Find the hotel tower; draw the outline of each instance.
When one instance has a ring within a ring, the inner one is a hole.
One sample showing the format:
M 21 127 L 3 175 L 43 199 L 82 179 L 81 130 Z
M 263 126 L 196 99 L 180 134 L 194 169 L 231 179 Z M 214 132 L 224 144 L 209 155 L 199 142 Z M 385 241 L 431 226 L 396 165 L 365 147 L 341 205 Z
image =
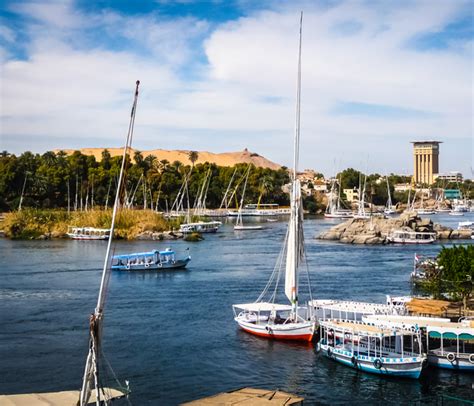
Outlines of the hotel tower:
M 414 147 L 414 180 L 416 184 L 432 184 L 436 178 L 436 176 L 439 172 L 439 147 L 440 141 L 416 141 L 412 142 Z

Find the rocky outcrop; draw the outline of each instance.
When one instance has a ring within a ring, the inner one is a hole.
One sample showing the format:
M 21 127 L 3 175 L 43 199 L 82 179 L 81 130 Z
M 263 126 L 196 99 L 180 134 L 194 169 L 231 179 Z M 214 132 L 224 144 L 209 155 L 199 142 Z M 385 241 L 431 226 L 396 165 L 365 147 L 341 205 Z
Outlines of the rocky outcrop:
M 135 238 L 138 240 L 175 240 L 181 238 L 183 238 L 183 233 L 179 232 L 169 231 L 161 232 L 145 231 L 141 233 Z
M 411 213 L 404 213 L 397 218 L 372 217 L 371 219 L 351 219 L 339 224 L 320 234 L 317 238 L 325 240 L 339 241 L 343 243 L 358 244 L 384 244 L 388 242 L 387 237 L 392 231 L 397 230 L 424 232 L 435 232 L 437 235 L 437 239 L 467 239 L 471 238 L 471 230 L 453 230 L 448 227 L 433 223 L 430 218 L 420 218 L 415 211 Z

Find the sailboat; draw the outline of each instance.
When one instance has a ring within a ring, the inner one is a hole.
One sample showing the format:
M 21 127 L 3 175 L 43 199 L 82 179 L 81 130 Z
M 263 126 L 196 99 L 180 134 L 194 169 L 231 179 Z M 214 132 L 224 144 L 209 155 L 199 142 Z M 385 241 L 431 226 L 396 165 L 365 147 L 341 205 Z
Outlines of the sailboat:
M 239 207 L 237 220 L 235 225 L 234 226 L 234 230 L 238 231 L 251 230 L 260 230 L 264 228 L 260 225 L 243 225 L 242 211 L 244 200 L 245 193 L 248 180 L 251 170 L 251 166 L 249 165 L 247 170 L 244 184 L 240 203 Z
M 84 406 L 88 404 L 92 393 L 94 392 L 96 405 L 104 404 L 108 404 L 108 390 L 103 387 L 102 376 L 102 363 L 99 362 L 102 352 L 102 336 L 106 290 L 110 276 L 111 270 L 111 250 L 116 217 L 120 202 L 120 198 L 123 186 L 126 157 L 132 141 L 138 95 L 139 80 L 137 81 L 126 142 L 124 147 L 122 161 L 113 210 L 109 238 L 103 268 L 98 298 L 97 304 L 94 311 L 90 316 L 89 335 L 89 351 L 86 362 L 79 402 L 80 406 Z M 128 391 L 123 391 L 122 396 L 126 395 Z
M 352 216 L 356 219 L 370 219 L 371 215 L 365 211 L 365 201 L 366 185 L 367 175 L 364 175 L 364 180 L 363 189 L 361 189 L 361 178 L 360 176 L 359 188 L 358 205 L 358 209 L 357 213 Z
M 339 184 L 337 188 L 337 193 L 336 190 L 336 185 L 338 181 L 335 177 L 332 181 L 330 194 L 329 195 L 328 204 L 325 211 L 324 216 L 326 218 L 353 218 L 353 213 L 349 210 L 345 209 L 341 209 L 341 199 L 342 179 L 339 180 Z
M 304 259 L 303 222 L 303 213 L 301 197 L 301 188 L 300 181 L 296 178 L 297 173 L 299 153 L 300 127 L 301 73 L 301 47 L 302 19 L 303 15 L 301 12 L 299 38 L 299 49 L 297 87 L 296 116 L 296 127 L 294 143 L 294 164 L 292 176 L 291 199 L 291 212 L 285 242 L 269 281 L 260 296 L 254 303 L 238 304 L 233 305 L 234 319 L 243 330 L 254 335 L 270 339 L 294 340 L 311 341 L 315 333 L 316 323 L 309 306 L 299 307 L 299 283 L 298 270 Z M 285 284 L 284 293 L 289 302 L 285 304 L 275 303 L 279 284 L 280 275 L 283 268 L 285 273 Z M 310 299 L 311 293 L 308 274 L 308 286 Z M 269 300 L 265 300 L 268 294 L 270 294 Z M 286 264 L 282 263 L 286 257 Z M 273 292 L 270 287 L 274 287 Z
M 396 213 L 396 211 L 393 206 L 391 196 L 389 183 L 388 176 L 386 178 L 387 188 L 388 198 L 384 212 L 385 215 L 391 215 Z

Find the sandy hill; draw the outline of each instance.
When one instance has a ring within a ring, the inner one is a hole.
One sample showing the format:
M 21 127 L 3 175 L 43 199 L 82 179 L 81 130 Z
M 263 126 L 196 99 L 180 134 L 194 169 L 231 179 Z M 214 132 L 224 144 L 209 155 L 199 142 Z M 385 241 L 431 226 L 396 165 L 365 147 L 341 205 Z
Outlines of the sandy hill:
M 198 151 L 198 159 L 195 163 L 201 163 L 208 162 L 217 164 L 219 166 L 233 166 L 238 163 L 252 163 L 257 167 L 263 167 L 278 170 L 281 166 L 255 153 L 246 150 L 235 152 L 217 153 L 213 153 L 205 151 Z M 185 164 L 190 164 L 188 156 L 190 150 L 170 150 L 154 149 L 156 150 L 141 151 L 143 156 L 154 155 L 159 160 L 167 160 L 170 162 L 179 161 Z M 104 148 L 84 148 L 78 150 L 85 155 L 93 155 L 99 162 Z M 122 155 L 123 149 L 119 148 L 106 148 L 112 156 Z M 69 155 L 76 150 L 70 149 L 62 150 Z M 135 150 L 132 149 L 132 157 Z M 54 150 L 55 154 L 60 150 Z

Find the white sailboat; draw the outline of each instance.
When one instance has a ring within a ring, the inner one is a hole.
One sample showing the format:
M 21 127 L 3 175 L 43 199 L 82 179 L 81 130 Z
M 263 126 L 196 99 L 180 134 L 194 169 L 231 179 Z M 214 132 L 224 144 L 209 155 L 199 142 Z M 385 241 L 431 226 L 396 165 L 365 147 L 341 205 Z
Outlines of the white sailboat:
M 273 272 L 265 288 L 256 302 L 252 303 L 233 305 L 234 319 L 244 331 L 259 336 L 272 339 L 312 341 L 315 332 L 316 324 L 309 306 L 299 306 L 299 268 L 304 259 L 303 222 L 303 214 L 300 181 L 296 178 L 299 156 L 301 81 L 301 53 L 302 13 L 301 13 L 299 37 L 299 49 L 297 87 L 296 120 L 296 127 L 294 143 L 294 165 L 292 177 L 291 206 L 291 212 L 285 242 Z M 281 304 L 275 303 L 279 284 L 280 275 L 283 268 L 285 273 L 285 286 L 284 293 L 290 304 Z M 265 300 L 270 291 L 270 287 L 275 287 L 268 300 Z M 308 278 L 309 299 L 311 299 L 311 292 Z M 286 256 L 286 264 L 283 263 Z
M 326 218 L 353 218 L 353 213 L 349 210 L 345 209 L 341 209 L 341 199 L 342 179 L 340 179 L 337 188 L 337 193 L 336 190 L 337 179 L 336 178 L 332 180 L 331 190 L 329 195 L 328 204 L 324 216 Z
M 120 197 L 123 183 L 125 168 L 126 156 L 132 141 L 138 95 L 139 82 L 137 80 L 129 127 L 125 144 L 115 200 L 112 217 L 109 238 L 103 268 L 98 298 L 97 304 L 94 311 L 90 316 L 89 337 L 89 351 L 86 362 L 79 402 L 80 406 L 84 406 L 88 404 L 90 400 L 92 392 L 94 392 L 95 402 L 97 406 L 105 404 L 109 404 L 108 392 L 107 388 L 103 388 L 101 363 L 98 362 L 102 354 L 102 334 L 106 293 L 106 288 L 110 277 L 111 269 L 111 250 L 116 217 L 118 208 L 120 204 Z
M 239 207 L 237 220 L 235 225 L 234 226 L 234 230 L 238 231 L 253 230 L 260 230 L 264 228 L 260 225 L 255 224 L 255 225 L 243 225 L 242 211 L 244 200 L 245 193 L 248 180 L 251 170 L 251 166 L 249 165 L 247 170 L 244 184 L 240 203 Z
M 396 213 L 396 211 L 392 203 L 392 202 L 389 183 L 388 176 L 386 178 L 387 188 L 388 198 L 384 212 L 385 215 L 392 215 Z
M 358 209 L 357 213 L 352 216 L 356 219 L 370 219 L 371 215 L 365 211 L 365 201 L 366 185 L 366 181 L 367 177 L 368 176 L 364 175 L 364 184 L 362 189 L 361 184 L 361 180 L 359 183 L 359 188 L 358 205 Z

